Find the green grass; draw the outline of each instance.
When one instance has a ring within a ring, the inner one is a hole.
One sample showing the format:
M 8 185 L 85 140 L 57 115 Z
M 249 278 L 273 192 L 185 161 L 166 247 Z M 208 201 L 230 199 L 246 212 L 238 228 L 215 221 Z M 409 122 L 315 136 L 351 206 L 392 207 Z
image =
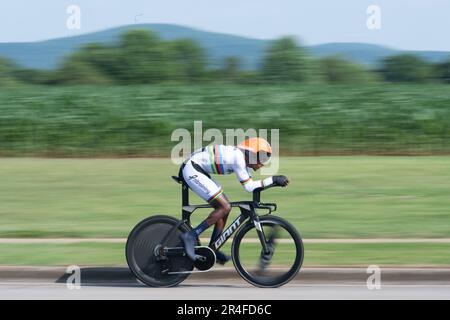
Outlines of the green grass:
M 84 265 L 126 265 L 124 253 L 124 244 L 83 243 L 76 244 L 0 244 L 0 265 L 20 265 L 53 266 Z
M 192 86 L 167 84 L 147 86 L 89 86 L 57 87 L 21 86 L 0 88 L 0 154 L 12 156 L 57 156 L 86 157 L 110 155 L 115 156 L 169 156 L 171 147 L 178 142 L 170 142 L 171 132 L 177 128 L 192 129 L 194 120 L 203 121 L 203 129 L 252 128 L 280 129 L 281 148 L 284 154 L 304 155 L 313 154 L 450 154 L 450 86 L 441 84 L 403 85 L 385 84 L 363 85 L 297 85 L 269 86 L 214 84 Z
M 425 266 L 442 265 L 450 265 L 450 244 L 429 244 L 419 243 L 397 244 L 305 244 L 305 265 L 368 265 L 372 264 L 377 265 L 421 265 Z
M 318 157 L 282 158 L 280 172 L 290 177 L 291 183 L 287 189 L 271 189 L 263 193 L 262 200 L 277 202 L 280 208 L 275 214 L 285 218 L 292 222 L 305 238 L 373 238 L 394 237 L 431 238 L 450 237 L 450 157 Z M 167 159 L 98 159 L 94 160 L 3 158 L 0 163 L 0 237 L 126 237 L 134 225 L 143 218 L 156 214 L 168 214 L 180 218 L 180 187 L 169 177 L 179 170 Z M 251 195 L 244 192 L 232 174 L 217 178 L 232 201 L 249 199 Z M 209 210 L 200 210 L 193 215 L 195 225 L 209 214 Z M 198 197 L 192 196 L 193 202 L 202 203 Z M 237 215 L 238 211 L 232 210 L 231 219 Z
M 304 267 L 321 265 L 332 266 L 344 266 L 369 265 L 373 264 L 381 266 L 398 265 L 446 266 L 450 265 L 450 244 L 429 244 L 410 243 L 406 244 L 305 244 Z M 72 244 L 0 244 L 0 265 L 43 265 L 50 266 L 87 265 L 126 265 L 124 253 L 124 244 L 79 243 Z M 288 262 L 289 254 L 285 250 L 284 254 Z

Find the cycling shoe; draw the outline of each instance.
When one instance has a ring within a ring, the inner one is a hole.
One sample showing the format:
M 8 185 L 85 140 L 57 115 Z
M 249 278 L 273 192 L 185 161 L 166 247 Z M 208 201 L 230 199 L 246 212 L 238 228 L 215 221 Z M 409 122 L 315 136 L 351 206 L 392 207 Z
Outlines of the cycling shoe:
M 181 233 L 180 237 L 182 241 L 183 241 L 187 256 L 193 261 L 196 261 L 198 257 L 195 253 L 195 246 L 197 245 L 198 241 L 197 237 L 190 232 L 186 232 L 182 234 Z
M 217 251 L 215 252 L 216 256 L 216 260 L 219 264 L 223 265 L 230 260 L 231 260 L 231 257 L 227 255 L 220 251 Z

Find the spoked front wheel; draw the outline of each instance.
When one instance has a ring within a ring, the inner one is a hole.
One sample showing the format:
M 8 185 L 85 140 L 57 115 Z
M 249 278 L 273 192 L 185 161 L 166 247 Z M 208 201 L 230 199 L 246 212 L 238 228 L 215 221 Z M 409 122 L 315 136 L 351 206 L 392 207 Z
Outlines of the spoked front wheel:
M 298 232 L 290 223 L 285 220 L 275 216 L 265 216 L 260 218 L 260 224 L 266 239 L 267 251 L 264 251 L 256 230 L 255 226 L 252 221 L 243 226 L 237 233 L 232 244 L 232 254 L 233 262 L 237 271 L 245 280 L 254 285 L 260 287 L 278 287 L 284 285 L 294 278 L 300 269 L 303 261 L 304 252 L 302 240 Z

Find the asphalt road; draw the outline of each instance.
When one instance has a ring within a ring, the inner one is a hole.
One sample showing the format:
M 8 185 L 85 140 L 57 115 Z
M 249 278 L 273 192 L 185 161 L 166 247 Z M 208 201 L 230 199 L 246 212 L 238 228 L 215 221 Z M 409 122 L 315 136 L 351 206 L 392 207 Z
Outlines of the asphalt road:
M 0 285 L 0 299 L 112 299 L 181 300 L 189 299 L 198 300 L 211 299 L 224 301 L 228 300 L 269 299 L 281 299 L 285 300 L 294 299 L 376 299 L 450 299 L 450 283 L 401 284 L 389 283 L 381 284 L 381 288 L 369 290 L 366 285 L 347 283 L 303 283 L 299 281 L 295 281 L 281 288 L 273 289 L 263 289 L 254 287 L 242 281 L 221 279 L 204 281 L 194 280 L 188 280 L 178 287 L 172 288 L 148 288 L 139 284 L 125 283 L 80 286 L 80 289 L 69 289 L 65 283 L 55 283 L 32 281 L 9 281 L 1 280 Z
M 176 288 L 149 288 L 138 282 L 127 267 L 103 267 L 89 266 L 80 268 L 79 279 L 81 285 L 79 289 L 70 289 L 66 283 L 72 283 L 73 279 L 72 272 L 63 267 L 26 267 L 2 266 L 0 270 L 0 299 L 141 299 L 156 300 L 160 299 L 179 300 L 202 300 L 211 299 L 225 301 L 229 300 L 322 299 L 450 299 L 450 268 L 380 268 L 380 289 L 369 289 L 366 284 L 371 276 L 364 267 L 346 268 L 303 268 L 294 280 L 281 288 L 271 289 L 263 289 L 252 286 L 239 277 L 233 268 L 218 268 L 210 272 L 194 274 Z

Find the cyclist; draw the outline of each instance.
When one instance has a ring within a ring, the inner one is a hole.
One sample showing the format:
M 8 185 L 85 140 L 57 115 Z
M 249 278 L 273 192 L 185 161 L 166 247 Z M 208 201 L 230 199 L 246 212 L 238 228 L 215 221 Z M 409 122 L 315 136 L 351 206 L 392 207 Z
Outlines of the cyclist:
M 205 147 L 194 152 L 183 164 L 180 169 L 180 176 L 195 193 L 204 200 L 211 204 L 214 209 L 210 215 L 199 225 L 191 231 L 181 234 L 187 254 L 191 260 L 196 261 L 195 248 L 198 240 L 198 236 L 213 224 L 215 225 L 209 245 L 213 249 L 213 244 L 221 234 L 224 228 L 229 214 L 231 210 L 231 206 L 221 186 L 211 178 L 210 174 L 229 174 L 233 172 L 236 174 L 237 178 L 248 193 L 258 188 L 262 188 L 274 185 L 284 187 L 288 185 L 289 181 L 284 175 L 269 177 L 263 180 L 254 181 L 248 171 L 248 168 L 252 168 L 255 172 L 259 169 L 269 160 L 272 153 L 272 149 L 269 143 L 265 139 L 259 138 L 249 138 L 241 143 L 236 147 L 216 144 Z M 229 256 L 219 251 L 216 251 L 217 263 L 224 264 L 231 259 Z

